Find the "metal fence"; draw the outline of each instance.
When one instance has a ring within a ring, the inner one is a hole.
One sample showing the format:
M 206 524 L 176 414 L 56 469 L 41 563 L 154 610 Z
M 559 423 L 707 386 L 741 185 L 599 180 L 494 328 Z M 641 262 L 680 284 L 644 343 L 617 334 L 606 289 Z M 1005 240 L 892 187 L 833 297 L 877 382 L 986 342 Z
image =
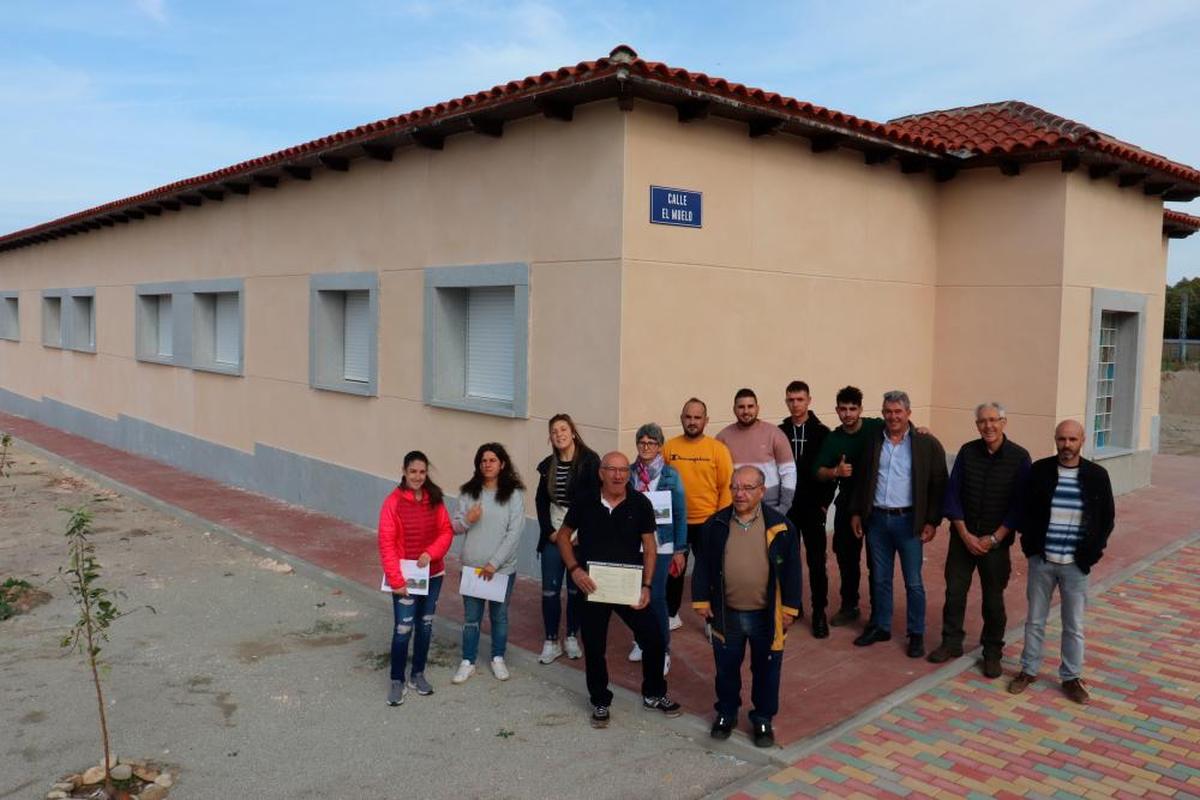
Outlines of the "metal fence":
M 1165 367 L 1179 368 L 1185 366 L 1200 365 L 1200 339 L 1163 339 L 1163 353 L 1162 357 Z

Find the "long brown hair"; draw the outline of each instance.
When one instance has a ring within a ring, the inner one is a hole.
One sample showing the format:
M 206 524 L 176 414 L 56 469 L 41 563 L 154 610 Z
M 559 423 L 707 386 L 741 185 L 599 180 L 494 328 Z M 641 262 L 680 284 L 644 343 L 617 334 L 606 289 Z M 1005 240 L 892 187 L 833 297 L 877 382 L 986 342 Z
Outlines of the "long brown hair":
M 432 466 L 431 462 L 423 452 L 418 450 L 412 450 L 405 455 L 403 461 L 403 469 L 405 470 L 415 461 L 422 461 L 427 466 L 427 475 L 421 491 L 428 493 L 430 507 L 435 508 L 443 503 L 444 494 L 442 490 L 433 480 L 428 471 Z M 402 474 L 399 485 L 400 487 L 407 488 L 405 476 Z
M 568 413 L 559 412 L 550 418 L 548 424 L 548 432 L 552 431 L 554 425 L 559 421 L 566 422 L 571 432 L 576 451 L 574 457 L 570 463 L 570 480 L 573 482 L 579 466 L 587 454 L 595 454 L 586 444 L 580 434 L 573 420 Z M 553 463 L 559 463 L 559 455 L 557 450 L 551 442 Z
M 503 466 L 497 478 L 496 503 L 503 505 L 510 500 L 514 491 L 519 489 L 524 491 L 525 487 L 506 450 L 502 444 L 495 442 L 491 442 L 480 445 L 475 455 L 473 476 L 459 488 L 461 492 L 475 499 L 479 498 L 484 486 L 484 479 L 481 472 L 481 462 L 485 453 L 492 452 L 501 462 Z

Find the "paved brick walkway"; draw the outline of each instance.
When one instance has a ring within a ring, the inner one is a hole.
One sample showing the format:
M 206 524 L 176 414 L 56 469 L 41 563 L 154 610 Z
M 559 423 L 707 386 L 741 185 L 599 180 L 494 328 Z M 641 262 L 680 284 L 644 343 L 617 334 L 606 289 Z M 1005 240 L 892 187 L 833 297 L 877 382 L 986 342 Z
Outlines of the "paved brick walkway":
M 1200 544 L 1190 544 L 1107 591 L 1088 608 L 1085 677 L 1093 702 L 1081 708 L 1063 697 L 1057 679 L 1057 659 L 1045 658 L 1041 679 L 1017 698 L 1005 692 L 1006 681 L 986 681 L 974 669 L 958 675 L 768 777 L 730 796 L 739 800 L 813 796 L 874 797 L 1066 798 L 1200 797 Z M 1060 627 L 1048 626 L 1046 653 L 1057 652 Z M 1015 646 L 1005 670 L 1010 677 L 1017 669 Z

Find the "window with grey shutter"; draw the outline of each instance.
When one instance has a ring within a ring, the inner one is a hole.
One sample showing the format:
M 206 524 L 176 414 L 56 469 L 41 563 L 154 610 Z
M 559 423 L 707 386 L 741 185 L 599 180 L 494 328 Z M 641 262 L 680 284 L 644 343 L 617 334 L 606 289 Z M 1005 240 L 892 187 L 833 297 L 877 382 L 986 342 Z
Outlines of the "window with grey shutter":
M 16 292 L 0 294 L 0 339 L 18 341 L 20 337 L 19 320 L 19 301 Z
M 215 304 L 215 321 L 214 360 L 221 365 L 237 365 L 239 361 L 240 340 L 238 304 L 238 294 L 231 292 L 223 292 L 216 295 Z
M 371 331 L 369 291 L 347 291 L 342 293 L 344 297 L 343 334 L 343 377 L 347 380 L 366 383 L 370 380 L 370 341 Z
M 514 294 L 511 286 L 470 288 L 468 297 L 467 334 L 466 394 L 471 397 L 493 400 L 513 401 L 513 370 L 514 346 Z
M 173 340 L 172 299 L 170 295 L 160 295 L 156 298 L 154 319 L 156 348 L 156 352 L 159 357 L 170 358 L 173 354 Z

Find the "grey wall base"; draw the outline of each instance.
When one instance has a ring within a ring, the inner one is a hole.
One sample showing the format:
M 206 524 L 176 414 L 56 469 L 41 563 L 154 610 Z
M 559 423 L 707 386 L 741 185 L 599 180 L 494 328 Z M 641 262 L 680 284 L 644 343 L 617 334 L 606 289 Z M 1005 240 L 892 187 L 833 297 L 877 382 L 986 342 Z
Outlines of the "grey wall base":
M 1126 453 L 1098 458 L 1097 463 L 1108 471 L 1115 495 L 1119 495 L 1151 485 L 1151 471 L 1153 452 L 1149 450 L 1139 450 Z
M 397 483 L 395 479 L 381 477 L 257 442 L 252 454 L 124 415 L 112 419 L 48 398 L 34 399 L 0 388 L 0 410 L 113 447 L 155 460 L 204 477 L 288 502 L 374 530 L 376 529 L 381 502 Z M 537 520 L 527 518 L 517 569 L 523 575 L 541 576 L 535 550 L 538 536 Z M 453 553 L 459 551 L 462 541 L 456 537 Z M 453 509 L 454 498 L 447 497 L 448 506 Z

